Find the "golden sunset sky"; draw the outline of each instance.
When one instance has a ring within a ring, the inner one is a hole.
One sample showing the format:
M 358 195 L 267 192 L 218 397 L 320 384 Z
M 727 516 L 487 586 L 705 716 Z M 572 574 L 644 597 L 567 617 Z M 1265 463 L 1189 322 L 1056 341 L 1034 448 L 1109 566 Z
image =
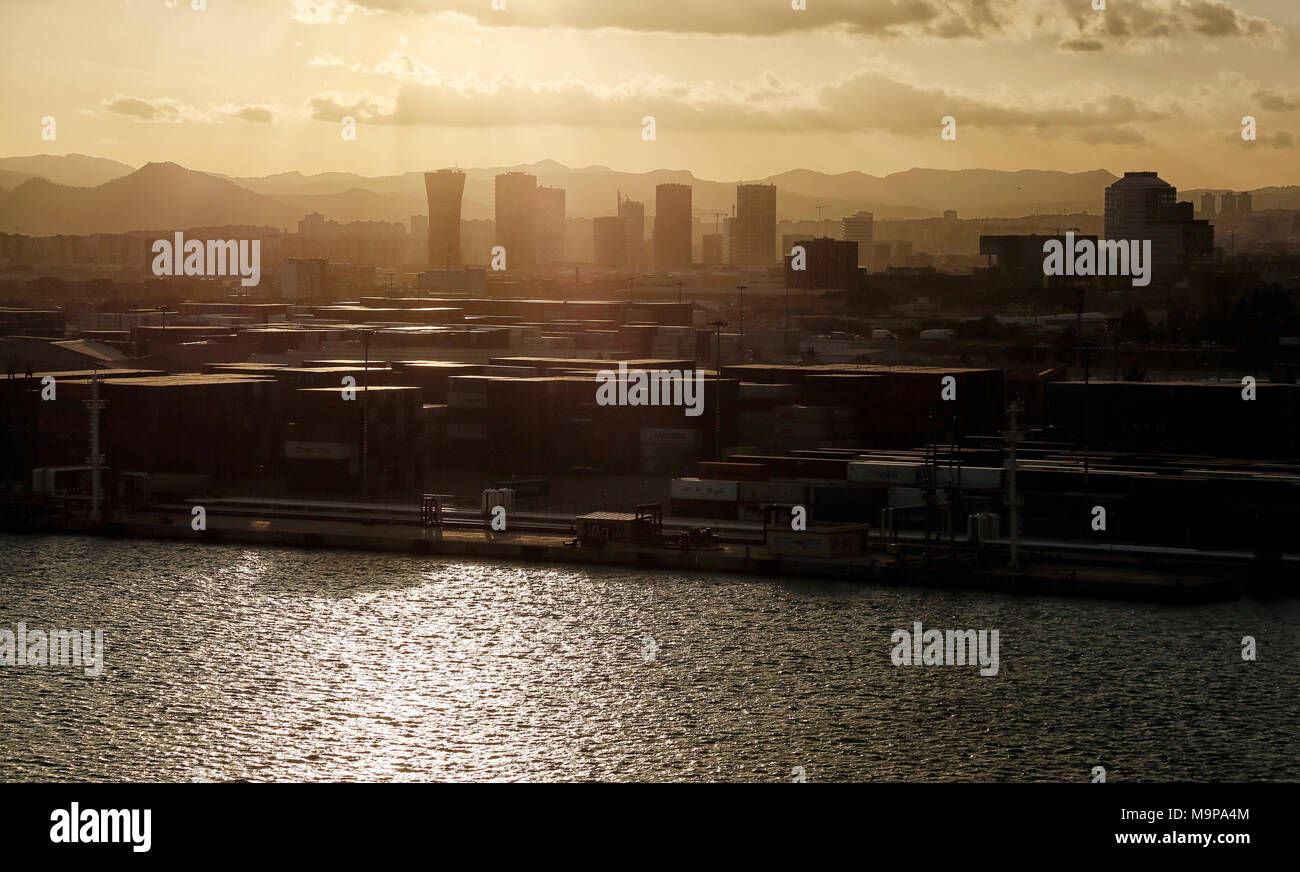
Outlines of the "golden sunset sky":
M 808 0 L 805 12 L 785 0 L 510 0 L 498 12 L 489 0 L 209 0 L 200 12 L 187 0 L 3 0 L 0 4 L 0 60 L 5 98 L 0 104 L 0 156 L 81 152 L 137 165 L 162 160 L 236 176 L 339 170 L 375 176 L 447 166 L 507 166 L 550 158 L 572 166 L 603 165 L 621 170 L 688 169 L 707 179 L 752 179 L 798 167 L 884 174 L 914 167 L 1157 170 L 1183 187 L 1248 187 L 1300 183 L 1300 7 L 1298 0 L 1108 0 L 1106 11 L 1093 11 L 1092 0 Z M 1242 115 L 1257 117 L 1260 141 L 1246 144 L 1240 137 Z M 339 119 L 346 114 L 359 119 L 357 141 L 342 140 Z M 957 118 L 957 141 L 940 140 L 940 118 Z M 41 118 L 56 117 L 57 141 L 41 141 Z M 657 140 L 642 141 L 641 118 L 655 116 Z

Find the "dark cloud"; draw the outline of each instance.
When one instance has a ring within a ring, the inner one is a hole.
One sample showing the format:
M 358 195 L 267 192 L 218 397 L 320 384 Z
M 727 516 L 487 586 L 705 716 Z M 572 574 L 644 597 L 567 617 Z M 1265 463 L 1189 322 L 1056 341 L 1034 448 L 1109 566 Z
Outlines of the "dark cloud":
M 1256 91 L 1251 97 L 1263 108 L 1270 111 L 1288 111 L 1300 108 L 1300 91 L 1285 92 L 1270 88 Z
M 1294 134 L 1288 131 L 1277 130 L 1271 133 L 1262 135 L 1256 140 L 1242 140 L 1239 133 L 1224 137 L 1224 142 L 1249 147 L 1263 147 L 1281 149 L 1288 149 L 1294 147 L 1296 143 L 1296 138 Z
M 103 105 L 112 112 L 144 121 L 181 121 L 183 114 L 181 104 L 165 98 L 149 100 L 126 96 L 118 96 L 105 101 Z
M 394 119 L 380 107 L 379 101 L 366 98 L 354 101 L 349 101 L 337 95 L 322 95 L 310 99 L 309 106 L 312 120 L 339 122 L 346 116 L 350 116 L 359 121 L 372 122 L 392 123 Z
M 1239 10 L 1232 0 L 1112 0 L 1105 12 L 1093 10 L 1088 0 L 853 0 L 808 0 L 806 10 L 795 10 L 787 0 L 554 0 L 507 0 L 506 10 L 492 10 L 489 0 L 338 0 L 331 3 L 310 3 L 299 0 L 295 17 L 307 22 L 346 18 L 348 7 L 377 12 L 458 13 L 484 26 L 589 30 L 616 29 L 622 31 L 742 36 L 769 36 L 828 29 L 874 38 L 927 37 L 942 39 L 1040 38 L 1046 34 L 1074 51 L 1073 43 L 1086 43 L 1105 38 L 1114 43 L 1192 35 L 1214 38 L 1250 38 L 1281 41 L 1285 32 L 1267 19 Z M 337 6 L 337 13 L 321 12 Z

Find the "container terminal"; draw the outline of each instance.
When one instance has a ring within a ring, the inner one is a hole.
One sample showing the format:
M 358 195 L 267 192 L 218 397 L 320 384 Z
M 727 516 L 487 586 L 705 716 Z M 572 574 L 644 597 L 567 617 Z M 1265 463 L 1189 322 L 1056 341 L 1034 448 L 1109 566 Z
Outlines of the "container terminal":
M 359 295 L 355 301 L 323 304 L 182 302 L 161 319 L 142 311 L 111 330 L 95 315 L 47 336 L 3 339 L 9 377 L 0 379 L 0 514 L 6 529 L 198 538 L 204 541 L 259 542 L 671 567 L 1185 601 L 1261 592 L 1293 594 L 1300 558 L 1289 534 L 1300 524 L 1300 388 L 1292 380 L 1259 378 L 1247 402 L 1237 377 L 1103 380 L 1069 365 L 974 365 L 972 354 L 936 352 L 933 337 L 900 354 L 897 337 L 859 346 L 853 360 L 827 363 L 811 348 L 760 353 L 781 315 L 775 297 L 750 303 L 750 337 L 726 331 L 694 302 Z M 607 405 L 597 400 L 602 374 L 619 368 L 659 375 L 698 373 L 703 396 L 699 416 L 674 403 Z M 202 530 L 189 522 L 195 505 L 206 512 Z M 504 529 L 490 524 L 497 507 L 505 511 Z

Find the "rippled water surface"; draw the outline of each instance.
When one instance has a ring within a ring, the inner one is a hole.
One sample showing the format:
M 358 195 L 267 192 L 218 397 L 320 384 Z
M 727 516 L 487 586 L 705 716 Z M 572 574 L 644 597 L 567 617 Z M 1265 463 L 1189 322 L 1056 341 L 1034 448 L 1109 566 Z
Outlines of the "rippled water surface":
M 1250 601 L 1187 608 L 737 577 L 478 562 L 345 552 L 322 552 L 63 537 L 0 537 L 0 628 L 102 628 L 106 647 L 104 675 L 92 679 L 73 667 L 0 667 L 0 778 L 7 780 L 787 780 L 802 766 L 808 780 L 1089 780 L 1093 765 L 1106 766 L 1109 780 L 1295 780 L 1299 778 L 1300 603 Z M 894 667 L 890 634 L 919 620 L 928 628 L 999 629 L 1000 672 L 983 678 L 975 667 Z M 1258 660 L 1242 661 L 1244 635 L 1257 639 Z

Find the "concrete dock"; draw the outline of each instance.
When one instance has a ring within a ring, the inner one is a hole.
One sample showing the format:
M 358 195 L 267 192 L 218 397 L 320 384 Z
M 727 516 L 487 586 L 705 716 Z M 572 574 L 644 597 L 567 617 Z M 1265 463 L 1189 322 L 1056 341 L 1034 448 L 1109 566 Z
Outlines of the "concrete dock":
M 548 563 L 611 565 L 673 571 L 734 573 L 766 577 L 820 578 L 891 585 L 963 589 L 999 590 L 1013 593 L 1181 603 L 1202 603 L 1235 599 L 1244 592 L 1244 578 L 1217 568 L 1162 567 L 1157 569 L 1136 565 L 1065 562 L 1038 563 L 1016 572 L 1004 567 L 953 564 L 941 557 L 927 564 L 915 556 L 898 556 L 877 550 L 858 557 L 827 559 L 775 555 L 758 545 L 725 544 L 705 549 L 660 548 L 618 543 L 592 548 L 568 546 L 568 535 L 530 532 L 489 532 L 483 529 L 438 529 L 408 524 L 335 520 L 208 515 L 205 530 L 194 531 L 187 513 L 154 511 L 123 514 L 113 521 L 98 522 L 66 517 L 50 517 L 30 531 L 289 547 L 354 549 L 446 557 Z

